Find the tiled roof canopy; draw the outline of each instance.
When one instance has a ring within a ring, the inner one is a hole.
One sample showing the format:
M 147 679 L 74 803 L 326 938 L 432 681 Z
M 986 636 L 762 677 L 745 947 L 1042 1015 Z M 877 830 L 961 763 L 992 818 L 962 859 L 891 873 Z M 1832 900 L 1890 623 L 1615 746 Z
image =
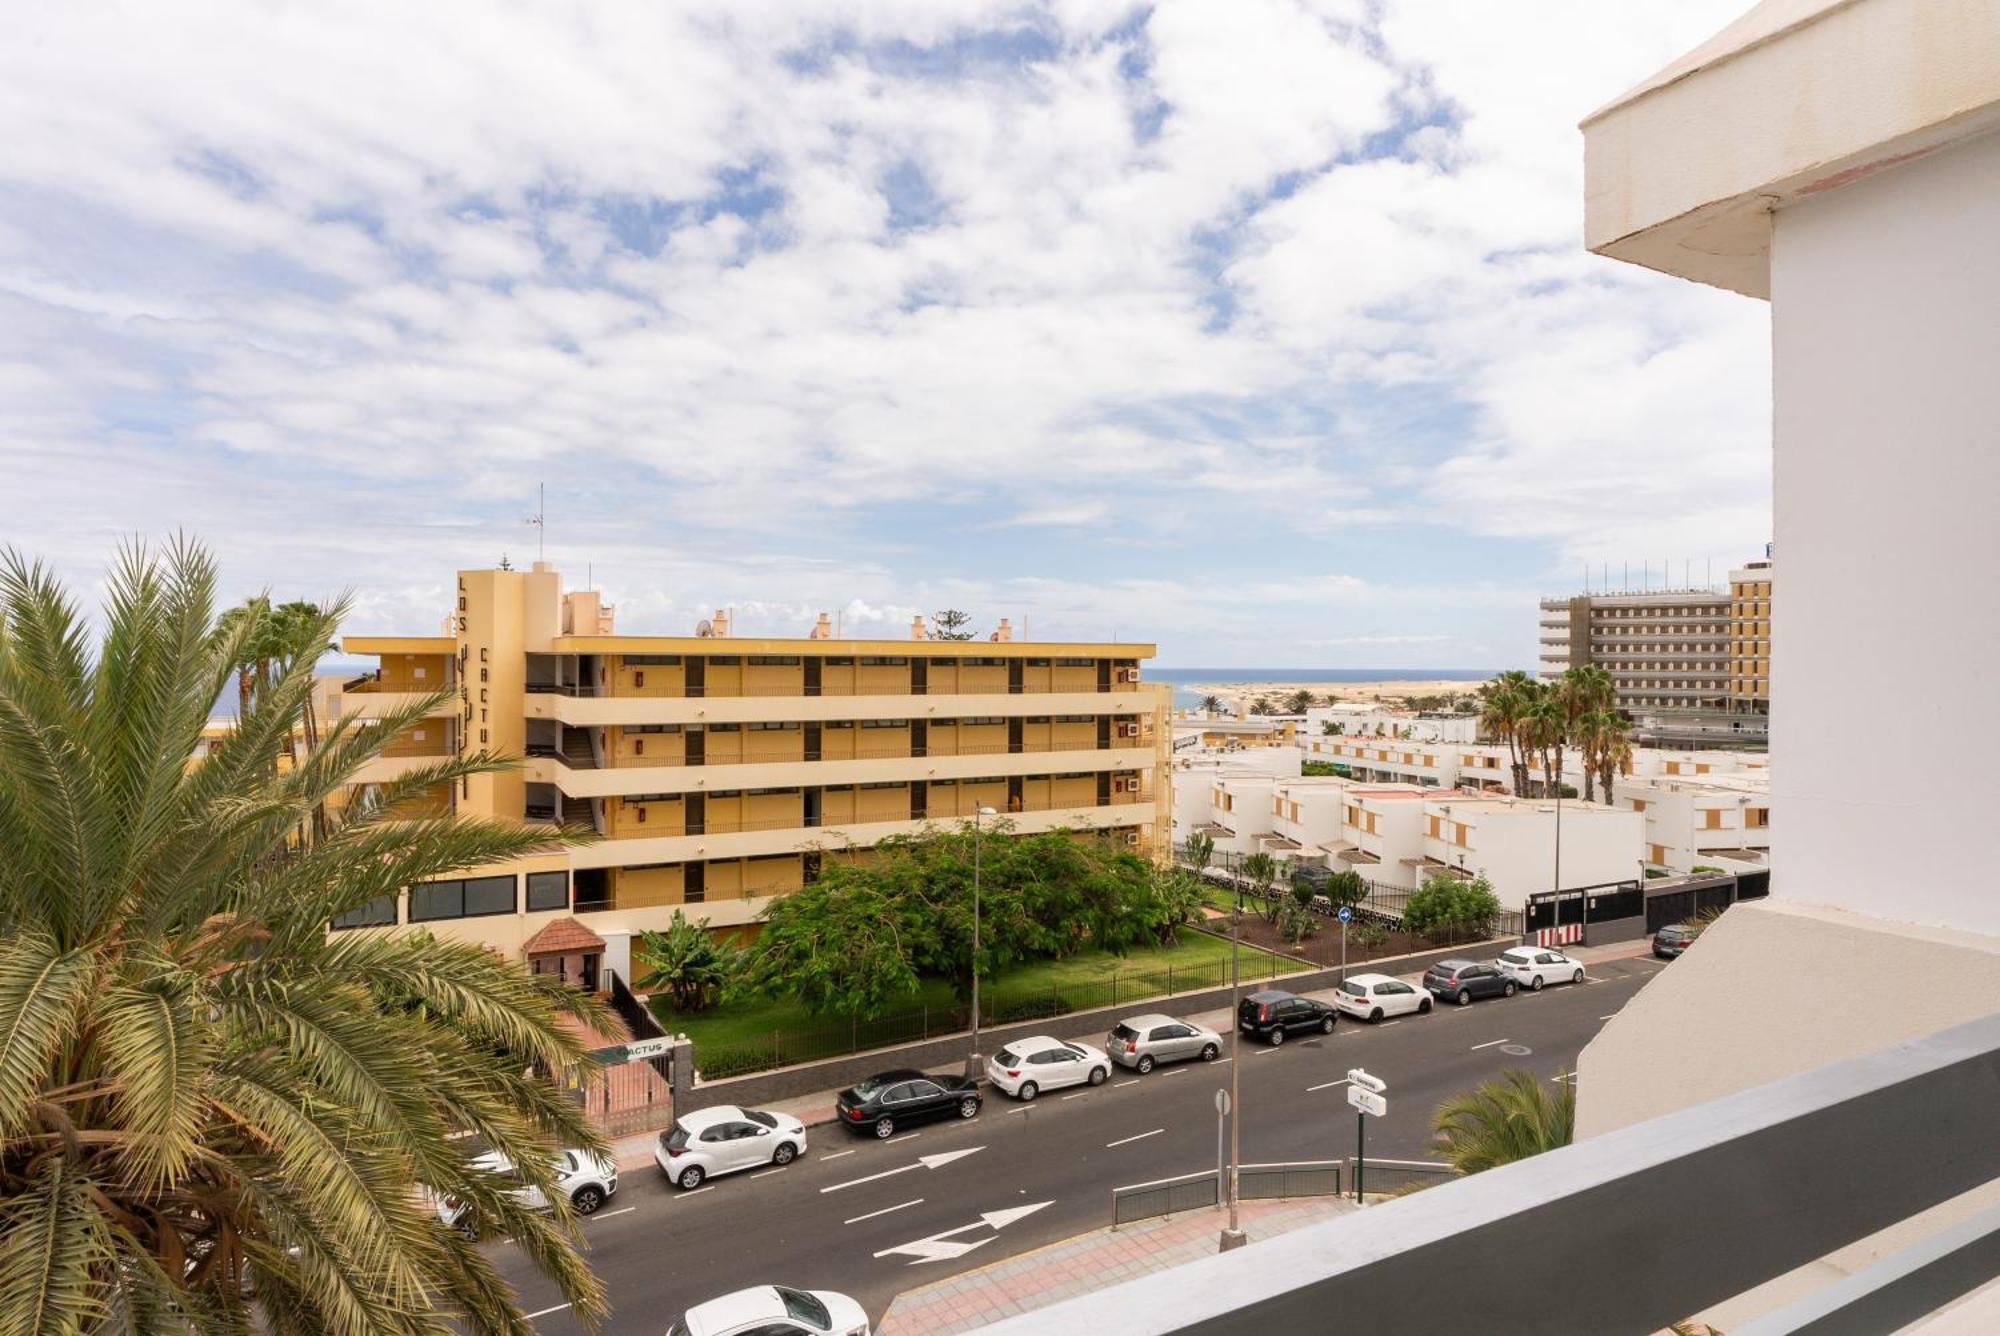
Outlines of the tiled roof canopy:
M 530 956 L 548 954 L 565 954 L 603 950 L 606 944 L 602 938 L 573 918 L 564 917 L 551 922 L 527 940 L 523 946 L 524 953 Z

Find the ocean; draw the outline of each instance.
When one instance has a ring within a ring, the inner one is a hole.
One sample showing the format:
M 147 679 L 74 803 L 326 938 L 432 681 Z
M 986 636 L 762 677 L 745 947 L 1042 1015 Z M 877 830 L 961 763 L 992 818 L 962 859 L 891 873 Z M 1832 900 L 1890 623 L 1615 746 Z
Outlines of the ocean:
M 1304 685 L 1318 683 L 1361 683 L 1383 681 L 1454 681 L 1483 682 L 1496 675 L 1497 669 L 1392 669 L 1156 668 L 1147 666 L 1141 668 L 1143 679 L 1171 683 L 1174 688 L 1174 704 L 1178 709 L 1198 707 L 1202 693 L 1191 688 L 1199 684 L 1268 682 Z

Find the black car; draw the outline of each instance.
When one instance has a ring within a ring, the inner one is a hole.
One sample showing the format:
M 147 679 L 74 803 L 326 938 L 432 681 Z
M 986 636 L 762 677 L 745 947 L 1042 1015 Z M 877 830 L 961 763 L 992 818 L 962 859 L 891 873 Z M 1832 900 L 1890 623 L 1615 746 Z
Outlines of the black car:
M 1678 958 L 1695 939 L 1697 935 L 1694 930 L 1684 925 L 1666 925 L 1656 932 L 1652 940 L 1652 954 L 1658 958 L 1670 960 Z
M 1243 1034 L 1261 1037 L 1274 1046 L 1282 1043 L 1288 1032 L 1311 1031 L 1328 1034 L 1334 1031 L 1339 1014 L 1331 1005 L 1279 990 L 1261 990 L 1243 998 L 1239 1007 L 1239 1029 Z
M 970 1119 L 978 1114 L 983 1100 L 973 1081 L 963 1076 L 932 1075 L 911 1068 L 876 1074 L 843 1091 L 837 1096 L 836 1119 L 851 1131 L 868 1132 L 879 1138 L 891 1137 L 901 1126 L 950 1115 Z
M 1495 996 L 1512 997 L 1518 989 L 1516 983 L 1492 964 L 1460 959 L 1449 959 L 1432 964 L 1422 980 L 1424 988 L 1441 1001 L 1450 1001 L 1464 1006 L 1475 999 Z

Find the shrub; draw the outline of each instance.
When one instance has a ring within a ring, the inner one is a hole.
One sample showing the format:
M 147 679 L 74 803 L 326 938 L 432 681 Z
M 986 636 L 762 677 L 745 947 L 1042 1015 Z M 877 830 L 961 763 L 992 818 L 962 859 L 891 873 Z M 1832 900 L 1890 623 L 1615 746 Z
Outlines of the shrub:
M 1406 929 L 1434 940 L 1455 940 L 1462 935 L 1486 935 L 1500 910 L 1498 901 L 1485 877 L 1464 881 L 1447 876 L 1439 875 L 1428 878 L 1410 898 L 1404 912 Z
M 1296 946 L 1319 931 L 1319 917 L 1295 899 L 1288 899 L 1281 906 L 1278 926 L 1286 941 Z

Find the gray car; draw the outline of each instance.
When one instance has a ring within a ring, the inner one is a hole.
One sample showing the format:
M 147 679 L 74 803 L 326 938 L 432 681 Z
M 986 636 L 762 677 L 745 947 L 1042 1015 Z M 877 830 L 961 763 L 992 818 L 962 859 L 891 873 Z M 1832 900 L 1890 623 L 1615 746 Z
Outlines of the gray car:
M 1113 1061 L 1145 1075 L 1157 1064 L 1197 1058 L 1213 1062 L 1221 1052 L 1221 1038 L 1216 1032 L 1196 1023 L 1161 1014 L 1146 1014 L 1125 1019 L 1114 1028 L 1108 1037 L 1106 1051 Z

